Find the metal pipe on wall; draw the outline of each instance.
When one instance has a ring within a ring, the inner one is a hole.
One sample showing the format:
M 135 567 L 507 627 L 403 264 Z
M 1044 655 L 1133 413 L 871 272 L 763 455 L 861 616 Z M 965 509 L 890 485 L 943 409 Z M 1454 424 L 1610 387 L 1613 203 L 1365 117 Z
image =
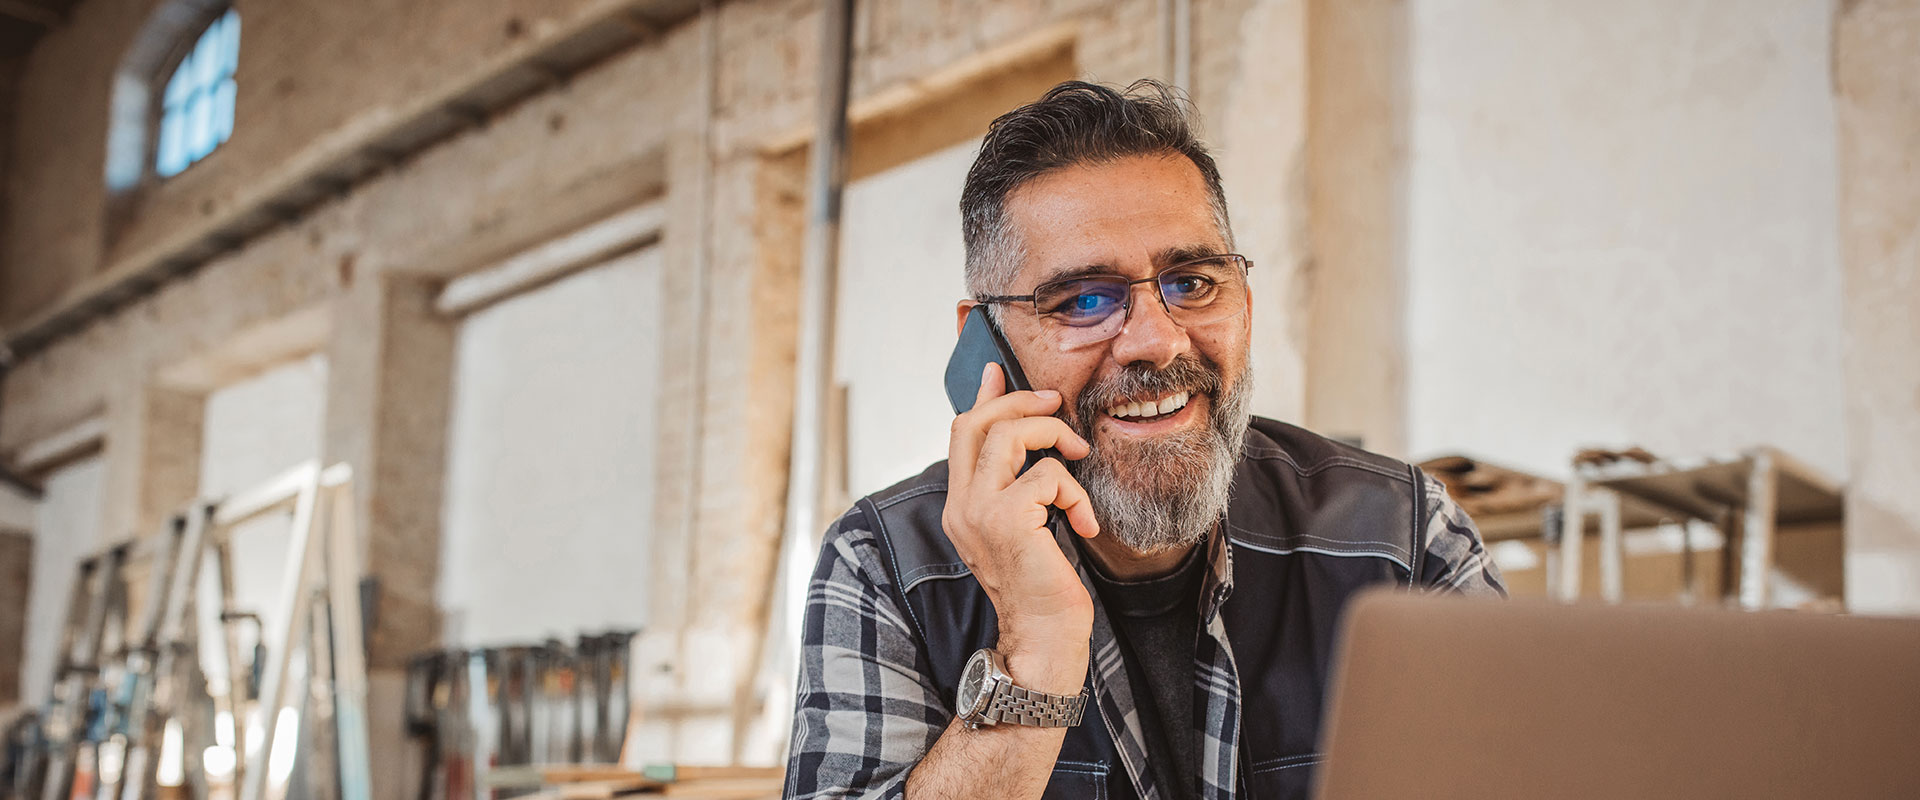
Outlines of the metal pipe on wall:
M 1190 93 L 1191 68 L 1192 20 L 1191 0 L 1159 0 L 1158 7 L 1160 19 L 1159 46 L 1162 61 L 1162 74 L 1173 86 Z
M 1191 92 L 1191 75 L 1192 19 L 1191 0 L 1172 0 L 1172 23 L 1171 30 L 1172 42 L 1171 55 L 1173 62 L 1170 72 L 1173 83 L 1183 91 Z
M 802 264 L 800 317 L 796 353 L 795 395 L 784 528 L 777 567 L 779 572 L 769 634 L 775 640 L 767 659 L 789 685 L 797 662 L 808 573 L 822 527 L 820 511 L 827 489 L 825 458 L 834 373 L 833 360 L 840 214 L 846 171 L 846 148 L 854 0 L 824 0 L 816 123 L 808 164 L 808 216 Z
M 812 542 L 819 530 L 819 511 L 825 484 L 824 461 L 833 361 L 839 228 L 845 173 L 853 0 L 828 0 L 824 3 L 816 129 L 809 156 L 808 217 L 802 266 L 800 322 L 796 356 L 795 400 L 786 509 L 786 534 L 789 542 Z

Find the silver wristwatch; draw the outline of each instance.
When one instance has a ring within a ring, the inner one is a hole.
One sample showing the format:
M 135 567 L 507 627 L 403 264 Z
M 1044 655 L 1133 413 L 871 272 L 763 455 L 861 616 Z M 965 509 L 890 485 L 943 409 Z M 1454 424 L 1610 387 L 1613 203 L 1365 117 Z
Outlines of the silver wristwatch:
M 1057 695 L 1038 692 L 1014 685 L 1006 671 L 1004 658 L 990 647 L 975 651 L 965 665 L 957 691 L 956 712 L 969 729 L 1004 723 L 1041 727 L 1072 727 L 1081 723 L 1088 698 L 1086 690 L 1076 695 Z

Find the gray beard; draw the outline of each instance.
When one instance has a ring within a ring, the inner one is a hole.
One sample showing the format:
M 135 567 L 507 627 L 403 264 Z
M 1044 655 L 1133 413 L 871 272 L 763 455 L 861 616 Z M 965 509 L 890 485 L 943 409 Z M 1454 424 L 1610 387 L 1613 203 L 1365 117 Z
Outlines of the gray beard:
M 1103 537 L 1108 535 L 1140 554 L 1155 554 L 1187 548 L 1204 541 L 1227 510 L 1234 470 L 1242 454 L 1249 419 L 1250 371 L 1224 392 L 1218 366 L 1191 354 L 1182 356 L 1164 370 L 1130 367 L 1110 380 L 1083 389 L 1067 424 L 1094 447 L 1089 457 L 1066 463 L 1069 471 L 1087 491 Z M 1125 397 L 1162 396 L 1185 389 L 1210 399 L 1208 423 L 1198 429 L 1141 441 L 1125 441 L 1105 446 L 1095 442 L 1092 427 L 1110 407 Z

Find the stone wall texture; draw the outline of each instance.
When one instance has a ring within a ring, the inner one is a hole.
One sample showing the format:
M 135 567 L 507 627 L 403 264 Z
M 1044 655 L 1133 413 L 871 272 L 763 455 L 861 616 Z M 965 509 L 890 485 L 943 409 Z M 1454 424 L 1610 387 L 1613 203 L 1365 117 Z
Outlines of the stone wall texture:
M 208 374 L 239 375 L 320 352 L 328 359 L 322 458 L 350 462 L 364 482 L 353 509 L 383 595 L 371 656 L 376 709 L 398 692 L 395 667 L 443 633 L 435 602 L 456 320 L 430 308 L 441 284 L 631 207 L 659 200 L 667 210 L 658 251 L 660 307 L 650 560 L 633 568 L 647 596 L 640 702 L 651 759 L 772 761 L 778 748 L 747 744 L 742 731 L 769 697 L 763 663 L 785 497 L 805 171 L 822 17 L 816 0 L 727 0 L 551 85 L 254 237 L 15 364 L 0 385 L 0 458 L 92 418 L 107 420 L 104 538 L 133 536 L 190 496 Z M 428 97 L 534 53 L 585 25 L 646 14 L 651 5 L 610 0 L 236 0 L 243 24 L 234 138 L 178 178 L 146 187 L 111 216 L 104 178 L 108 106 L 121 56 L 163 6 L 161 0 L 85 0 L 22 59 L 0 142 L 10 142 L 0 214 L 0 330 L 73 300 L 92 280 L 143 268 L 166 243 L 205 232 L 296 170 L 356 146 Z M 1371 434 L 1391 449 L 1405 446 L 1409 403 L 1404 368 L 1405 183 L 1408 65 L 1423 41 L 1408 1 L 1194 0 L 1191 94 L 1219 151 L 1241 251 L 1255 261 L 1257 413 Z M 1920 512 L 1904 489 L 1920 477 L 1920 373 L 1915 373 L 1916 238 L 1916 3 L 1863 0 L 1835 8 L 1847 318 L 1847 424 L 1857 546 L 1911 554 Z M 1167 74 L 1160 0 L 862 0 L 854 22 L 854 171 L 870 175 L 969 139 L 1028 91 L 1024 69 L 1118 82 Z M 1737 22 L 1741 2 L 1689 6 Z M 397 720 L 376 721 L 376 742 L 398 742 Z

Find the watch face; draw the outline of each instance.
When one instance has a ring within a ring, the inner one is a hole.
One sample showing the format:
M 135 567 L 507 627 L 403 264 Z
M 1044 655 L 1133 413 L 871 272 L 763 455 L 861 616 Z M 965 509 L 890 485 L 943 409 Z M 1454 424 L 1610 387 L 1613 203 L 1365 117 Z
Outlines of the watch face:
M 957 712 L 962 716 L 969 716 L 978 712 L 986 678 L 988 663 L 983 653 L 977 653 L 969 659 L 959 683 L 956 700 Z

